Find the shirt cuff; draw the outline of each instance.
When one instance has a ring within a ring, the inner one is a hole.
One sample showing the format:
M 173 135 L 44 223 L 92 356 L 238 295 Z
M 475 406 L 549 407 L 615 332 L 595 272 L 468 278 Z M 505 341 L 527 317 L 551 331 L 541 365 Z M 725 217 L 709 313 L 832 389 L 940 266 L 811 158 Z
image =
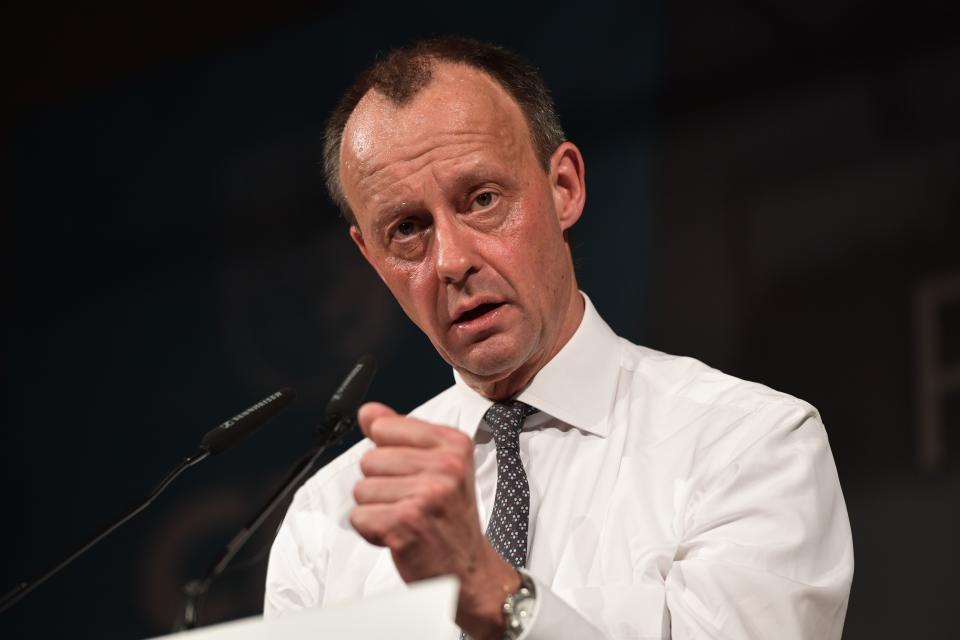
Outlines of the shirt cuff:
M 590 640 L 604 638 L 603 634 L 567 603 L 556 595 L 551 589 L 535 576 L 521 569 L 520 572 L 534 583 L 536 593 L 534 610 L 530 621 L 518 640 Z

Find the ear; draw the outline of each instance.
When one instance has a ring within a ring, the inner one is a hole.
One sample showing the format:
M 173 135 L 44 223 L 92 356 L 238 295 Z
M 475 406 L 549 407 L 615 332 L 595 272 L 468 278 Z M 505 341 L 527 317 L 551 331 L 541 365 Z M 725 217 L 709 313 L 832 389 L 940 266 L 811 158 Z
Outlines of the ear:
M 359 228 L 356 224 L 351 224 L 349 230 L 350 237 L 358 248 L 365 259 L 377 273 L 383 281 L 383 276 L 378 266 L 371 256 L 362 234 Z
M 566 231 L 578 221 L 584 208 L 586 195 L 584 162 L 581 152 L 572 142 L 567 141 L 561 144 L 552 155 L 550 162 L 550 183 L 556 212 L 562 230 Z

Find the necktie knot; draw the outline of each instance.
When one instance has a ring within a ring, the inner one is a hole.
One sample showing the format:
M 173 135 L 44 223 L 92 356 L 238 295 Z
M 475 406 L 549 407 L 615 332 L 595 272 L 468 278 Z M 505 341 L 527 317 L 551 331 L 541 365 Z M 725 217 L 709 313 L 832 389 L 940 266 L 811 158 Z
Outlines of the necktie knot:
M 524 420 L 529 416 L 537 412 L 537 409 L 520 401 L 512 401 L 503 403 L 496 403 L 490 407 L 484 415 L 484 419 L 490 427 L 498 450 L 504 448 L 519 449 L 519 434 L 522 429 Z

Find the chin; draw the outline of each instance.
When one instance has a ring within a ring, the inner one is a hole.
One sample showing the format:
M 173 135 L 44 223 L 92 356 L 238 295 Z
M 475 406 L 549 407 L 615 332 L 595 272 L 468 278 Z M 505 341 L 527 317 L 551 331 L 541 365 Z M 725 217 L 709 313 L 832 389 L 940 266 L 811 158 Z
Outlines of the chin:
M 479 344 L 475 345 L 459 359 L 455 366 L 462 376 L 486 383 L 493 383 L 508 378 L 528 361 L 533 350 L 531 348 L 521 349 L 514 344 L 487 344 L 491 342 L 499 342 L 494 337 Z

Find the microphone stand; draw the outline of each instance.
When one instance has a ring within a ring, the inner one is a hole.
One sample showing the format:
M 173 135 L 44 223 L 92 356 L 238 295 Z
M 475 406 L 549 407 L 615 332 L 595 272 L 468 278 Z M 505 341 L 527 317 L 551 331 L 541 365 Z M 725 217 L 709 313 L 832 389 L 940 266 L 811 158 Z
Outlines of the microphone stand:
M 210 567 L 203 578 L 192 580 L 182 587 L 186 598 L 181 615 L 173 631 L 182 631 L 197 628 L 200 608 L 203 599 L 217 578 L 221 575 L 228 565 L 284 499 L 310 475 L 322 456 L 330 446 L 338 443 L 342 438 L 355 424 L 355 418 L 349 415 L 341 417 L 328 433 L 325 441 L 302 457 L 295 465 L 290 473 L 259 512 L 233 537 L 220 556 Z
M 10 608 L 113 532 L 145 509 L 184 471 L 209 457 L 224 451 L 247 438 L 296 398 L 291 388 L 284 388 L 258 402 L 205 434 L 196 453 L 186 457 L 162 479 L 156 487 L 139 502 L 130 507 L 122 516 L 104 528 L 89 541 L 47 572 L 31 582 L 21 582 L 0 599 L 0 615 Z
M 147 507 L 183 472 L 211 455 L 209 450 L 202 448 L 196 454 L 186 457 L 175 467 L 139 502 L 131 506 L 120 518 L 102 529 L 95 536 L 58 564 L 42 575 L 31 582 L 25 581 L 20 583 L 0 599 L 0 615 L 59 572 L 115 530 L 137 515 Z

